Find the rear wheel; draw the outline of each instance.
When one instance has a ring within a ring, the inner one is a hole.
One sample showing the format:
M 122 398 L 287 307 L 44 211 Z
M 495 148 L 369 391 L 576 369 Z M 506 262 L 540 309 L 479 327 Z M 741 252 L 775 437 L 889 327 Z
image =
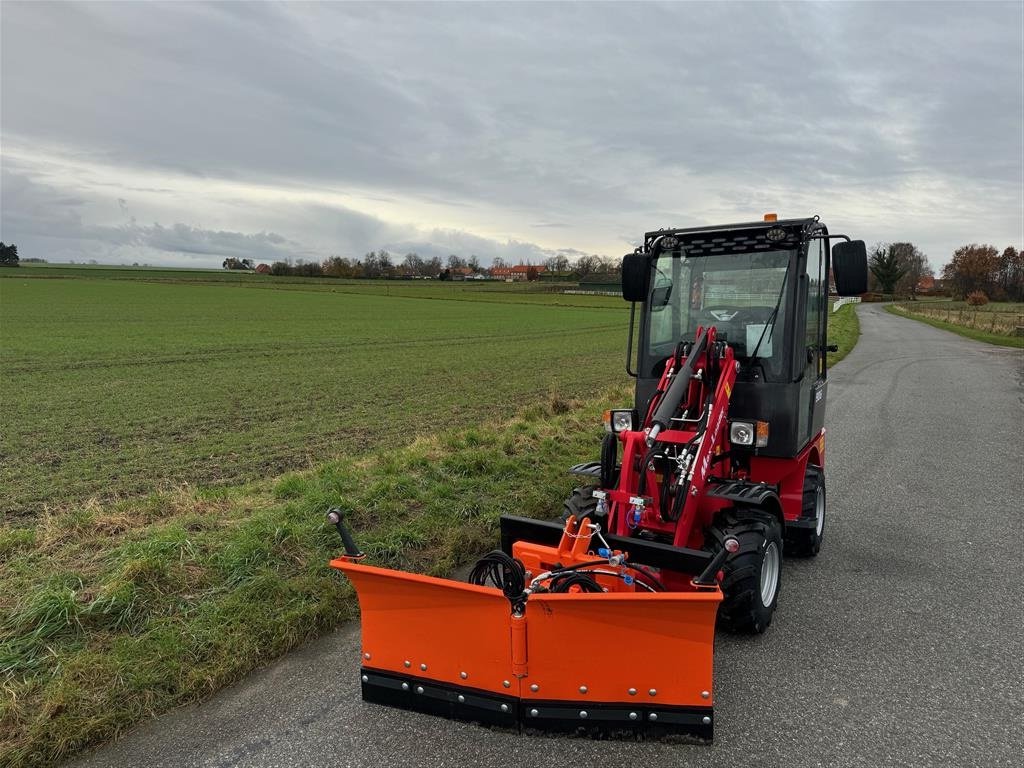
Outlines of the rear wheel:
M 728 557 L 722 567 L 723 575 L 722 587 L 724 598 L 719 609 L 719 620 L 724 628 L 736 633 L 755 634 L 763 632 L 770 624 L 776 608 L 781 584 L 782 556 L 783 547 L 780 524 L 774 516 L 757 510 L 735 510 L 723 514 L 715 525 L 714 536 L 721 546 L 726 538 L 735 538 L 739 543 L 739 549 Z
M 808 463 L 804 481 L 801 520 L 814 523 L 813 526 L 797 528 L 793 527 L 786 531 L 786 556 L 813 557 L 819 553 L 823 541 L 826 507 L 826 492 L 823 468 Z

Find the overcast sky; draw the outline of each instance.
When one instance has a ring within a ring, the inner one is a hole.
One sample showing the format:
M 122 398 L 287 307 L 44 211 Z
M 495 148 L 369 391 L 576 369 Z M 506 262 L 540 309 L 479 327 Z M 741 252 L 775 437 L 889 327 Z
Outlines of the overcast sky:
M 361 255 L 371 249 L 445 256 L 450 253 L 538 261 L 559 250 L 618 256 L 632 249 L 647 229 L 753 220 L 770 210 L 789 218 L 819 213 L 832 230 L 869 241 L 912 240 L 940 267 L 962 243 L 1023 244 L 1024 3 L 550 4 L 51 4 L 4 1 L 0 7 L 0 122 L 2 165 L 2 240 L 17 243 L 22 257 L 215 266 L 228 256 L 315 258 Z

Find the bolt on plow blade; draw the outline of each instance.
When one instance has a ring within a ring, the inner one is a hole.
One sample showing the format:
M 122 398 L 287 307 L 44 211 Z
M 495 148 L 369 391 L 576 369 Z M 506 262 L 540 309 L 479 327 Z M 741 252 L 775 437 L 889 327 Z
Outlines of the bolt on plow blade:
M 498 589 L 373 567 L 338 558 L 330 564 L 344 572 L 356 587 L 362 615 L 362 693 L 364 700 L 462 720 L 516 729 L 577 732 L 598 736 L 687 737 L 710 742 L 714 725 L 712 676 L 715 619 L 722 592 L 716 589 L 681 592 L 631 593 L 541 593 L 531 595 L 518 611 Z

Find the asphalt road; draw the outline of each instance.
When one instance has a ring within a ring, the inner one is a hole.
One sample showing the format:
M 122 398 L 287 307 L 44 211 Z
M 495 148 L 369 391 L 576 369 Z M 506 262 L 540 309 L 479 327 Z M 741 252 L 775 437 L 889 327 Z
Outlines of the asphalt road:
M 863 336 L 851 355 L 833 370 L 830 384 L 826 467 L 829 501 L 825 546 L 817 560 L 786 563 L 778 613 L 768 633 L 755 639 L 718 635 L 716 653 L 716 741 L 712 747 L 546 737 L 530 738 L 361 703 L 358 690 L 359 628 L 348 626 L 294 653 L 200 705 L 184 708 L 139 726 L 120 741 L 83 759 L 78 766 L 458 766 L 714 766 L 1021 766 L 1024 753 L 1024 563 L 1021 500 L 1024 495 L 1024 353 L 988 346 L 865 305 L 858 308 Z

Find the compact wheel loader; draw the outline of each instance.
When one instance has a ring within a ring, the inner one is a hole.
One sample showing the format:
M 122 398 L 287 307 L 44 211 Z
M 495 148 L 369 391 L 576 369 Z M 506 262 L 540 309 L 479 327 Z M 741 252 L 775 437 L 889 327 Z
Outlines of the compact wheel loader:
M 780 220 L 770 214 L 762 221 L 724 226 L 653 231 L 622 263 L 622 294 L 631 304 L 626 369 L 637 380 L 633 407 L 607 412 L 600 459 L 570 469 L 585 481 L 566 502 L 560 523 L 507 515 L 500 520 L 501 547 L 480 559 L 464 583 L 366 565 L 337 508 L 327 515 L 344 539 L 345 555 L 330 562 L 355 584 L 362 613 L 362 695 L 368 701 L 513 729 L 570 731 L 606 736 L 671 736 L 710 741 L 714 731 L 713 648 L 716 623 L 734 632 L 761 633 L 770 625 L 780 593 L 783 557 L 814 557 L 823 545 L 826 505 L 824 465 L 829 275 L 841 296 L 865 292 L 867 269 L 864 242 L 830 234 L 818 218 Z

